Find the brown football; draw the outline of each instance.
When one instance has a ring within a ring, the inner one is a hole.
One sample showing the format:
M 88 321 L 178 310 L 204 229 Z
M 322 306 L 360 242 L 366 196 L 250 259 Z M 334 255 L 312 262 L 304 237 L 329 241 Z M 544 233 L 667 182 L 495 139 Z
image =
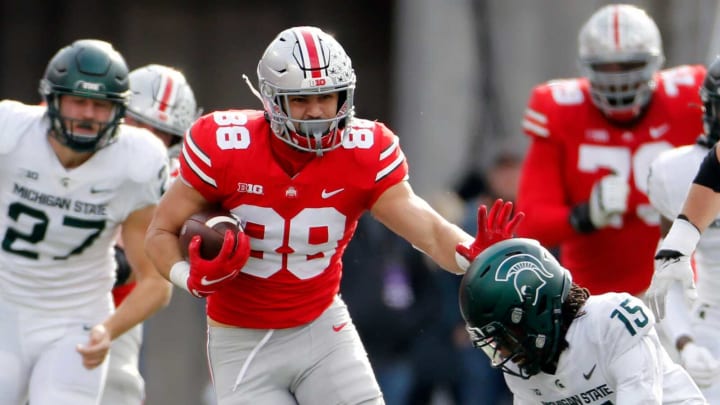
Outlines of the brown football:
M 188 259 L 188 246 L 190 242 L 195 235 L 200 235 L 202 239 L 200 250 L 200 255 L 203 259 L 210 260 L 216 257 L 222 247 L 226 230 L 231 230 L 237 233 L 242 230 L 236 218 L 229 211 L 211 210 L 209 211 L 202 211 L 194 214 L 185 221 L 180 231 L 179 238 L 179 242 L 181 250 L 185 259 Z

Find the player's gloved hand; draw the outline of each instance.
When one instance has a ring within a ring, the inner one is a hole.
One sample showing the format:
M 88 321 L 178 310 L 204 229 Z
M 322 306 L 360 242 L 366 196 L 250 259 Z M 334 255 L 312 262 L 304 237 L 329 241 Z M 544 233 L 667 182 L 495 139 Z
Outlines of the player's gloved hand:
M 690 261 L 690 256 L 700 238 L 700 233 L 697 228 L 681 215 L 674 221 L 670 230 L 664 239 L 655 257 L 655 268 L 651 283 L 645 295 L 648 305 L 653 312 L 658 322 L 665 317 L 665 302 L 667 293 L 673 283 L 680 283 L 688 299 L 693 300 L 697 297 L 694 281 L 694 275 Z
M 211 260 L 203 259 L 200 254 L 200 247 L 202 240 L 199 235 L 194 236 L 188 247 L 189 262 L 182 261 L 175 264 L 171 270 L 170 277 L 174 284 L 184 287 L 192 294 L 197 297 L 207 297 L 222 288 L 234 279 L 248 260 L 250 253 L 250 246 L 249 239 L 245 233 L 241 232 L 236 234 L 228 230 L 225 234 L 222 248 L 216 257 Z
M 707 348 L 698 345 L 692 342 L 687 342 L 680 353 L 680 360 L 681 364 L 687 371 L 699 387 L 704 388 L 720 382 L 720 363 Z
M 665 303 L 667 293 L 673 283 L 680 283 L 685 291 L 687 298 L 691 300 L 696 299 L 696 294 L 692 269 L 689 256 L 683 254 L 675 250 L 659 250 L 655 257 L 655 268 L 651 283 L 646 293 L 646 297 L 648 304 L 658 321 L 664 318 L 665 314 Z
M 475 239 L 469 244 L 459 243 L 456 247 L 456 262 L 461 269 L 467 270 L 473 260 L 485 249 L 495 243 L 507 239 L 512 238 L 519 224 L 525 215 L 522 211 L 512 215 L 513 202 L 505 202 L 501 199 L 497 199 L 494 203 L 488 215 L 487 207 L 484 204 L 479 206 L 477 221 L 477 233 Z
M 589 218 L 594 227 L 597 229 L 603 228 L 614 222 L 619 222 L 621 216 L 627 211 L 627 202 L 630 189 L 626 179 L 614 174 L 610 174 L 603 177 L 593 185 L 589 202 Z

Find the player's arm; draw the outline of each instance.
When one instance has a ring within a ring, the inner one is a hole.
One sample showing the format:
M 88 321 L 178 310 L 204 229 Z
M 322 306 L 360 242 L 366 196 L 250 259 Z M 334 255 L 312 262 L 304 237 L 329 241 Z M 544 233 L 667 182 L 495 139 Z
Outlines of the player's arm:
M 405 239 L 415 247 L 428 255 L 442 268 L 451 272 L 460 274 L 464 272 L 457 264 L 455 258 L 455 248 L 458 243 L 471 241 L 474 239 L 459 227 L 446 220 L 438 213 L 424 200 L 415 194 L 408 182 L 402 181 L 386 189 L 372 207 L 371 212 L 373 216 L 391 230 Z
M 103 362 L 110 348 L 110 342 L 146 319 L 154 313 L 169 303 L 171 291 L 169 283 L 161 277 L 145 254 L 143 243 L 146 230 L 156 206 L 150 205 L 132 212 L 122 224 L 121 236 L 124 241 L 126 255 L 136 277 L 136 286 L 114 313 L 99 325 L 95 325 L 90 332 L 89 340 L 86 344 L 77 346 L 78 351 L 82 356 L 83 365 L 89 369 L 95 368 Z
M 135 211 L 130 214 L 122 226 L 121 234 L 126 256 L 130 266 L 133 270 L 136 286 L 110 319 L 105 323 L 113 338 L 117 337 L 138 323 L 148 318 L 155 312 L 169 303 L 171 291 L 170 285 L 157 271 L 145 252 L 144 245 L 144 238 L 156 206 L 149 206 Z
M 556 246 L 562 241 L 577 234 L 570 223 L 571 207 L 567 204 L 566 187 L 563 183 L 562 170 L 559 163 L 563 160 L 559 145 L 550 140 L 541 138 L 533 138 L 523 165 L 520 178 L 517 201 L 517 209 L 526 213 L 527 217 L 520 226 L 517 235 L 537 239 L 545 246 Z
M 658 320 L 665 316 L 665 297 L 672 284 L 678 282 L 687 290 L 691 297 L 695 294 L 693 274 L 690 262 L 690 256 L 694 251 L 702 233 L 720 212 L 720 152 L 716 144 L 708 153 L 702 162 L 684 203 L 681 214 L 675 219 L 667 235 L 663 240 L 655 258 L 656 262 L 655 269 L 651 284 L 646 294 L 649 303 Z
M 184 260 L 178 242 L 178 234 L 185 220 L 195 213 L 211 207 L 210 203 L 196 190 L 186 184 L 181 180 L 174 181 L 159 202 L 158 207 L 150 223 L 145 239 L 145 248 L 149 257 L 162 275 L 169 280 L 171 267 L 177 263 Z
M 649 336 L 645 336 L 626 351 L 608 361 L 610 378 L 617 382 L 617 403 L 621 404 L 662 403 L 662 397 L 663 369 L 661 360 L 652 349 L 654 345 Z

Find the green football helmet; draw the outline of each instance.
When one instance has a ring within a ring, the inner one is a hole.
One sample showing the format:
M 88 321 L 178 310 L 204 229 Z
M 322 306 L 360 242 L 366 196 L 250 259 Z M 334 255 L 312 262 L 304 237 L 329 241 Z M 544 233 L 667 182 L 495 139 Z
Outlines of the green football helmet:
M 561 336 L 561 307 L 571 288 L 572 280 L 569 271 L 562 267 L 550 252 L 533 239 L 514 238 L 499 242 L 484 250 L 472 263 L 462 280 L 459 293 L 460 310 L 474 346 L 483 350 L 490 358 L 492 366 L 510 374 L 526 379 L 542 371 L 543 367 L 552 363 L 556 357 Z
M 40 93 L 46 103 L 54 136 L 63 144 L 78 152 L 87 152 L 97 150 L 111 143 L 115 138 L 119 125 L 124 117 L 130 94 L 127 66 L 123 58 L 109 43 L 99 40 L 85 39 L 76 41 L 58 51 L 49 62 L 39 88 Z M 111 101 L 114 105 L 112 117 L 94 136 L 80 135 L 74 133 L 73 129 L 78 120 L 64 119 L 60 113 L 60 95 L 70 95 Z

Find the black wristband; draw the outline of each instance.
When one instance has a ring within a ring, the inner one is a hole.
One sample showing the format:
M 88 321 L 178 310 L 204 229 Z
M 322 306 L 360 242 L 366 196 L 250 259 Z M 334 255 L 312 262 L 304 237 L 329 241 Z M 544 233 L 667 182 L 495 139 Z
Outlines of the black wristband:
M 589 203 L 583 203 L 576 206 L 572 208 L 569 219 L 570 224 L 577 232 L 585 234 L 590 233 L 596 230 L 596 228 L 592 223 L 590 219 L 589 207 Z
M 720 163 L 715 152 L 716 146 L 711 149 L 703 160 L 698 171 L 693 183 L 707 187 L 711 189 L 715 192 L 720 192 Z

